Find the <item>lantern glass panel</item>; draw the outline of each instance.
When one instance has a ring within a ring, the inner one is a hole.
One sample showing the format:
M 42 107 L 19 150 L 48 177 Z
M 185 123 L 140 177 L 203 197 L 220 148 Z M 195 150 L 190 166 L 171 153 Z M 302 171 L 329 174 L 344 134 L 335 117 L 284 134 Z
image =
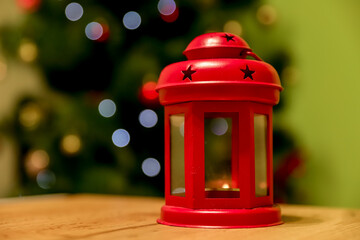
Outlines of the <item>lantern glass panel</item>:
M 176 114 L 170 116 L 170 160 L 170 165 L 171 177 L 170 181 L 171 189 L 171 195 L 185 197 L 185 168 L 184 164 L 185 160 L 184 155 L 185 150 L 184 147 L 184 134 L 185 118 L 184 114 Z
M 255 160 L 255 193 L 256 197 L 268 196 L 267 168 L 267 132 L 268 128 L 267 123 L 267 116 L 262 114 L 254 114 L 254 138 Z
M 217 114 L 205 114 L 204 125 L 204 136 L 205 158 L 205 190 L 207 198 L 234 198 L 240 196 L 239 188 L 237 188 L 237 176 L 233 176 L 234 166 L 237 166 L 236 161 L 238 160 L 233 152 L 233 118 L 229 117 L 221 117 L 221 113 Z

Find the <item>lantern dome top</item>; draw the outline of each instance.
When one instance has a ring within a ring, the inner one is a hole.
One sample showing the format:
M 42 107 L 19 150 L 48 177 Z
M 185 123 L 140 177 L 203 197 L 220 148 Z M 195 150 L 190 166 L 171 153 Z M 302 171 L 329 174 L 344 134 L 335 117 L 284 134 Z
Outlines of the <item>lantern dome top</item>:
M 241 37 L 228 33 L 214 32 L 216 33 L 207 33 L 199 36 L 192 40 L 183 53 L 189 60 L 195 59 L 212 58 L 243 58 L 242 51 L 251 51 L 249 45 Z
M 161 104 L 166 105 L 176 103 L 192 101 L 250 101 L 266 103 L 274 105 L 278 103 L 279 99 L 279 93 L 282 89 L 279 77 L 275 69 L 270 65 L 261 60 L 256 54 L 252 52 L 247 43 L 241 38 L 235 35 L 227 33 L 207 33 L 197 37 L 189 44 L 184 53 L 188 60 L 171 64 L 164 68 L 160 75 L 156 89 L 159 93 L 159 99 Z M 254 57 L 256 60 L 246 59 L 247 56 Z

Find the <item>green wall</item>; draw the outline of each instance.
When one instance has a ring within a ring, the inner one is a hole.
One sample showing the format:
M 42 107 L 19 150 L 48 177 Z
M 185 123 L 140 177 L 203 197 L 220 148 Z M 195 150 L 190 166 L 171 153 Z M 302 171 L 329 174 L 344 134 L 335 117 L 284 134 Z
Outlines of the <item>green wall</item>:
M 292 131 L 305 151 L 306 161 L 306 176 L 298 180 L 299 186 L 304 192 L 306 203 L 322 205 L 350 207 L 360 208 L 360 13 L 360 1 L 356 0 L 339 1 L 333 0 L 328 1 L 324 0 L 319 1 L 309 0 L 296 1 L 280 0 L 267 1 L 278 9 L 279 19 L 278 23 L 290 40 L 295 60 L 294 64 L 299 74 L 298 81 L 283 92 L 287 102 L 286 110 L 275 119 Z

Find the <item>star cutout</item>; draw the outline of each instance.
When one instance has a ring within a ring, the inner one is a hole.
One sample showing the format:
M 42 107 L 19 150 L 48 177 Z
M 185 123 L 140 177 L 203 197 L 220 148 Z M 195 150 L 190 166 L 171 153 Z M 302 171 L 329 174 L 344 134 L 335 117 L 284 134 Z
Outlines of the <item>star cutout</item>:
M 186 69 L 188 70 L 182 70 L 182 72 L 184 75 L 182 80 L 185 80 L 187 77 L 191 82 L 192 80 L 192 74 L 193 74 L 197 71 L 191 70 L 192 65 L 191 67 L 191 65 Z
M 226 34 L 223 36 L 222 37 L 226 38 L 227 42 L 232 41 L 236 42 L 235 41 L 233 38 L 235 37 L 227 34 Z
M 253 80 L 252 74 L 256 72 L 251 70 L 250 70 L 248 66 L 249 65 L 246 65 L 246 69 L 240 69 L 243 73 L 244 71 L 244 75 L 243 79 L 246 79 L 248 77 L 252 79 Z

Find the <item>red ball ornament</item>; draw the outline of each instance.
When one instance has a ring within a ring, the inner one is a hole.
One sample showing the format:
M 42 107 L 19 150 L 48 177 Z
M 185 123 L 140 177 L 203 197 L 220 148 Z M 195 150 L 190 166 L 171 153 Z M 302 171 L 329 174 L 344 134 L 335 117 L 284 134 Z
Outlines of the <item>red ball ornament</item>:
M 166 15 L 160 14 L 161 18 L 166 22 L 170 23 L 176 21 L 179 15 L 179 11 L 177 7 L 174 12 L 172 14 L 168 15 Z
M 100 38 L 95 41 L 99 42 L 103 42 L 107 40 L 108 40 L 110 34 L 110 30 L 108 24 L 104 23 L 100 23 L 101 26 L 103 30 L 103 32 Z
M 149 81 L 142 85 L 142 86 L 140 90 L 140 101 L 144 104 L 148 106 L 157 106 L 159 105 L 158 94 L 155 89 L 157 85 L 157 83 L 153 81 Z
M 41 0 L 17 0 L 17 3 L 20 8 L 28 12 L 34 12 L 39 9 L 41 2 Z

